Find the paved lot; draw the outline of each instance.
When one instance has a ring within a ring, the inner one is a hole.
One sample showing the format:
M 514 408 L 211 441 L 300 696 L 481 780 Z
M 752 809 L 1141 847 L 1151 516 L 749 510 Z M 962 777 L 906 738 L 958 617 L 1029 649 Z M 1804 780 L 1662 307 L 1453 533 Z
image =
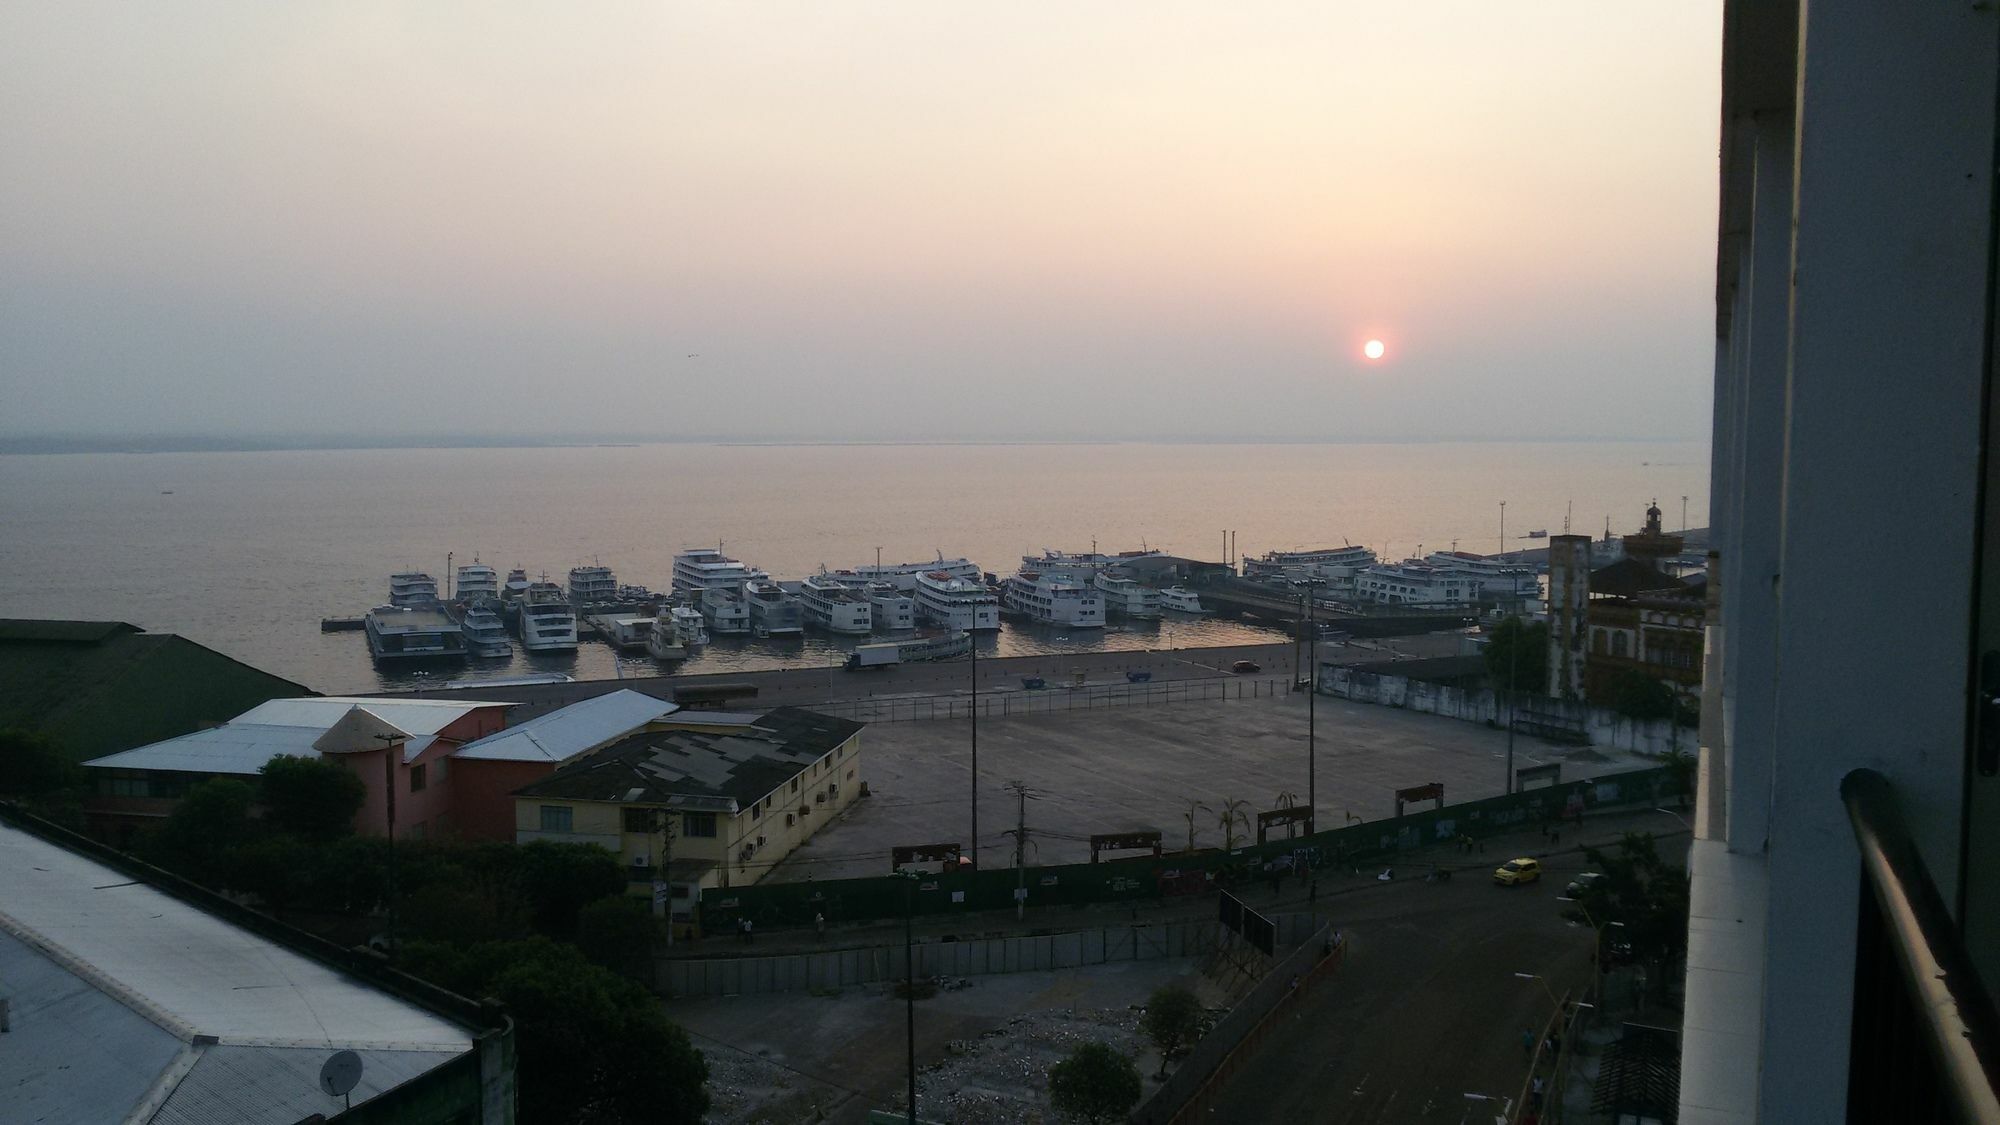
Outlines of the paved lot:
M 1191 802 L 1217 809 L 1236 798 L 1251 812 L 1278 807 L 1280 793 L 1307 795 L 1307 700 L 1275 683 L 1275 696 L 990 718 L 979 721 L 979 861 L 986 866 L 1011 865 L 1017 800 L 1004 786 L 1023 780 L 1036 796 L 1028 804 L 1031 863 L 1086 862 L 1089 834 L 1157 827 L 1171 849 L 1186 846 Z M 892 846 L 969 839 L 972 722 L 960 719 L 871 724 L 863 736 L 863 776 L 872 791 L 766 877 L 782 882 L 887 873 Z M 1466 722 L 1324 697 L 1317 699 L 1317 798 L 1320 825 L 1338 827 L 1350 816 L 1373 821 L 1393 815 L 1395 789 L 1441 780 L 1451 803 L 1498 795 L 1504 788 L 1506 733 Z M 1579 750 L 1518 737 L 1516 766 L 1562 761 L 1565 780 L 1650 764 L 1603 748 Z M 1196 846 L 1221 845 L 1220 812 L 1195 812 Z

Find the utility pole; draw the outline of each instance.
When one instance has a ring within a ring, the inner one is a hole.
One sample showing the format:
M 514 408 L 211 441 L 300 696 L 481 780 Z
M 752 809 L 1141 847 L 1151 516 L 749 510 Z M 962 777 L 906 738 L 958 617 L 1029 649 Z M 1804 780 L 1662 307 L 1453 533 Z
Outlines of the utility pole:
M 914 1044 L 914 980 L 912 924 L 914 886 L 918 876 L 915 872 L 903 872 L 906 883 L 905 899 L 906 1009 L 906 1043 L 908 1074 L 908 1125 L 917 1125 L 917 1091 Z
M 1028 834 L 1025 818 L 1025 806 L 1030 792 L 1023 781 L 1017 780 L 1009 783 L 1009 789 L 1016 793 L 1018 804 L 1017 827 L 1013 833 L 1016 843 L 1014 862 L 1017 869 L 1017 888 L 1016 892 L 1017 920 L 1024 919 L 1025 901 L 1025 851 Z
M 453 579 L 454 573 L 453 566 L 454 552 L 448 551 L 446 572 L 447 576 L 446 602 L 452 601 L 453 593 Z
M 401 754 L 398 735 L 376 734 L 374 738 L 384 743 L 386 825 L 388 848 L 388 956 L 393 960 L 397 954 L 398 876 L 395 842 L 396 780 L 396 763 Z
M 1688 496 L 1684 495 L 1681 497 L 1682 513 L 1681 531 L 1685 532 L 1688 527 L 1687 509 L 1688 503 Z
M 667 932 L 666 944 L 670 950 L 674 943 L 674 926 L 671 873 L 671 846 L 673 838 L 672 823 L 673 814 L 668 808 L 654 809 L 655 824 L 661 836 L 661 857 L 657 880 L 665 886 L 664 912 Z
M 1505 793 L 1513 794 L 1515 783 L 1514 758 L 1514 747 L 1516 720 L 1515 715 L 1515 685 L 1517 681 L 1519 649 L 1521 645 L 1524 626 L 1518 616 L 1513 619 L 1515 626 L 1510 645 L 1509 678 L 1507 685 L 1508 720 L 1507 729 Z
M 974 871 L 978 870 L 978 849 L 979 845 L 978 822 L 978 795 L 979 781 L 977 763 L 978 685 L 976 638 L 972 630 L 968 629 L 971 682 L 971 820 L 970 854 Z M 977 612 L 975 608 L 973 624 L 977 622 Z
M 1502 557 L 1506 554 L 1505 518 L 1505 510 L 1507 502 L 1504 499 L 1499 502 L 1500 514 L 1500 545 L 1499 552 Z

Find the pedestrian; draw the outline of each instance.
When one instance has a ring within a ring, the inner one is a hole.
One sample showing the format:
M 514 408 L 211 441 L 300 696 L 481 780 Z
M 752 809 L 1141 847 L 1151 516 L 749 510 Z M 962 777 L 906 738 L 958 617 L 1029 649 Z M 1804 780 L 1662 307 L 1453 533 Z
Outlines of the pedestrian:
M 754 944 L 753 924 L 752 920 L 746 917 L 743 923 L 745 944 Z
M 1524 1029 L 1522 1033 L 1522 1044 L 1524 1056 L 1528 1056 L 1532 1054 L 1535 1040 L 1535 1032 L 1531 1029 Z
M 1531 1093 L 1530 1110 L 1538 1113 L 1542 1106 L 1544 1090 L 1544 1079 L 1539 1074 L 1531 1080 Z
M 815 918 L 815 926 L 817 936 L 823 939 L 825 932 L 825 920 L 823 912 L 817 912 Z
M 1316 903 L 1317 887 L 1317 880 L 1315 876 L 1309 883 L 1309 904 Z
M 736 926 L 739 937 L 739 944 L 747 944 L 749 939 L 748 936 L 748 922 L 747 918 L 738 918 Z

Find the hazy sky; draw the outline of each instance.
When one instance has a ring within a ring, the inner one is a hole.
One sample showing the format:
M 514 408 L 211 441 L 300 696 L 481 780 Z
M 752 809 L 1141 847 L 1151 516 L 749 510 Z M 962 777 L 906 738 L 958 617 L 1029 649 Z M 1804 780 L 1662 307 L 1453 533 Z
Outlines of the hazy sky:
M 13 3 L 0 16 L 0 432 L 605 433 L 791 439 L 1701 436 L 1709 423 L 1720 0 L 1132 3 L 260 3 Z M 1369 337 L 1388 343 L 1380 364 L 1360 356 Z

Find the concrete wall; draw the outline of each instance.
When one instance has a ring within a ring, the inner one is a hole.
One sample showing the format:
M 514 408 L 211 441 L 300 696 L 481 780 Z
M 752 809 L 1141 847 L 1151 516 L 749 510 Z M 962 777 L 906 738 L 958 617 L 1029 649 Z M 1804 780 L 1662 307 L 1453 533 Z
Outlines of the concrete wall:
M 1400 677 L 1360 672 L 1329 664 L 1321 669 L 1321 692 L 1341 698 L 1504 727 L 1508 716 L 1506 701 L 1490 689 L 1468 690 Z M 1691 753 L 1696 749 L 1696 731 L 1664 720 L 1631 720 L 1613 711 L 1578 700 L 1524 697 L 1519 712 L 1524 721 L 1530 715 L 1559 717 L 1580 724 L 1591 745 L 1612 747 L 1663 756 L 1674 750 Z

